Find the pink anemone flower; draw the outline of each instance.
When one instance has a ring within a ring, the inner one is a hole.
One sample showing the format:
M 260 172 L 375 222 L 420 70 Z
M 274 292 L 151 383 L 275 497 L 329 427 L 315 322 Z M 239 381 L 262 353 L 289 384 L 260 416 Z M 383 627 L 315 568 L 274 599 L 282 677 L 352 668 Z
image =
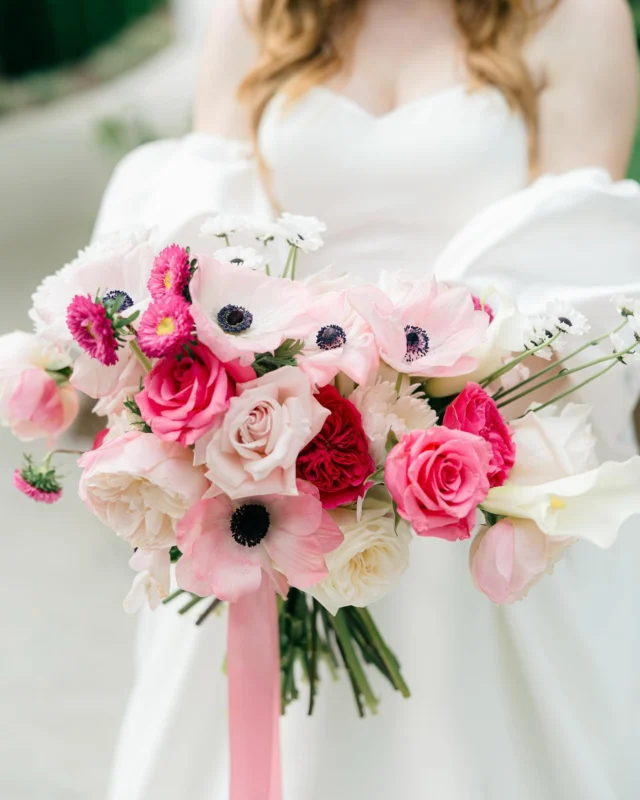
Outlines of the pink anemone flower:
M 431 278 L 415 284 L 412 291 L 395 303 L 380 288 L 366 285 L 355 287 L 348 292 L 350 304 L 367 320 L 374 332 L 382 359 L 398 372 L 423 377 L 446 377 L 466 374 L 475 368 L 476 360 L 468 354 L 485 339 L 490 317 L 484 311 L 475 309 L 471 293 L 463 287 L 449 287 Z
M 214 595 L 219 599 L 232 602 L 247 594 L 253 593 L 260 587 L 264 573 L 282 595 L 286 596 L 289 585 L 303 589 L 318 583 L 329 575 L 324 556 L 342 544 L 343 535 L 328 513 L 323 510 L 317 489 L 305 481 L 298 481 L 299 494 L 295 496 L 270 495 L 233 501 L 225 495 L 202 500 L 185 515 L 178 525 L 177 540 L 183 555 L 176 566 L 176 578 L 180 588 L 202 596 Z

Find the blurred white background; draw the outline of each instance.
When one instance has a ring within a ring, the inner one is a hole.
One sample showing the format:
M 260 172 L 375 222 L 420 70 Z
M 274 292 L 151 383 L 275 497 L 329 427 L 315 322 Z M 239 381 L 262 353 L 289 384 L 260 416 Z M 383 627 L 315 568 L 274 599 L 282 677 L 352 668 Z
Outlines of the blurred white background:
M 10 479 L 24 448 L 6 431 L 0 431 L 0 501 L 3 514 L 0 604 L 5 650 L 0 663 L 0 685 L 3 731 L 0 741 L 0 797 L 4 800 L 97 800 L 104 797 L 112 751 L 131 679 L 135 620 L 125 615 L 120 604 L 130 585 L 129 550 L 83 508 L 75 493 L 75 465 L 69 459 L 67 493 L 60 503 L 50 508 L 35 505 L 13 489 Z M 213 0 L 175 0 L 172 7 L 175 29 L 175 42 L 142 64 L 111 82 L 40 107 L 0 116 L 0 262 L 3 274 L 0 334 L 19 328 L 29 330 L 30 295 L 42 277 L 66 263 L 89 239 L 102 194 L 116 159 L 100 145 L 95 131 L 105 117 L 125 118 L 133 112 L 158 136 L 181 134 L 188 126 L 201 40 Z M 86 446 L 90 442 L 91 420 L 87 412 L 72 437 Z M 26 446 L 39 454 L 45 450 Z

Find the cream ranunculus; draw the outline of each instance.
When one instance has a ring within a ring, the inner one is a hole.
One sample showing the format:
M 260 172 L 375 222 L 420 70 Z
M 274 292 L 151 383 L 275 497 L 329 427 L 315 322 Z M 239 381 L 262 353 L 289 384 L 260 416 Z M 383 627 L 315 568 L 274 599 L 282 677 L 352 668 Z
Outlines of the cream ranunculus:
M 187 511 L 201 499 L 208 487 L 203 468 L 193 466 L 193 453 L 179 444 L 161 441 L 151 434 L 131 432 L 82 455 L 78 462 L 84 471 L 80 480 L 79 493 L 82 500 L 99 518 L 132 546 L 147 550 L 167 549 L 176 543 L 176 526 Z
M 394 588 L 409 564 L 409 546 L 412 537 L 407 526 L 402 522 L 398 527 L 398 533 L 394 529 L 394 516 L 388 502 L 373 500 L 369 494 L 360 518 L 355 510 L 339 509 L 329 512 L 344 534 L 344 543 L 325 557 L 330 576 L 318 584 L 306 590 L 334 615 L 341 607 L 349 606 L 364 607 L 382 598 Z
M 485 510 L 498 515 L 533 520 L 543 533 L 551 537 L 585 539 L 605 549 L 615 541 L 619 529 L 626 519 L 640 512 L 640 457 L 636 456 L 624 463 L 606 462 L 598 467 L 593 452 L 595 442 L 587 423 L 588 407 L 571 404 L 560 413 L 530 413 L 513 424 L 517 458 L 508 482 L 491 490 L 482 505 Z
M 364 430 L 371 443 L 370 452 L 377 464 L 383 464 L 386 456 L 386 443 L 388 434 L 392 430 L 399 439 L 409 431 L 429 428 L 437 423 L 437 413 L 432 409 L 417 385 L 411 385 L 408 380 L 403 382 L 400 392 L 396 391 L 395 384 L 387 381 L 381 381 L 372 386 L 360 386 L 347 398 L 360 410 Z

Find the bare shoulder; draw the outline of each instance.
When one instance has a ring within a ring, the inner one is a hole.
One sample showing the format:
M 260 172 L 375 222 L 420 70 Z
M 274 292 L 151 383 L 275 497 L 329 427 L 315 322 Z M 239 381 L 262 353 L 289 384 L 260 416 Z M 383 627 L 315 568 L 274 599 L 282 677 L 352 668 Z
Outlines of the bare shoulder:
M 249 111 L 237 101 L 237 91 L 241 81 L 256 61 L 258 51 L 252 28 L 252 22 L 257 6 L 257 0 L 217 0 L 214 4 L 203 54 L 194 117 L 194 130 L 235 138 L 247 139 L 250 135 Z
M 549 0 L 540 0 L 539 5 L 541 24 L 531 42 L 530 51 L 535 67 L 540 69 L 550 83 L 562 78 L 572 66 L 575 70 L 585 69 L 588 74 L 596 71 L 606 76 L 613 75 L 619 66 L 636 66 L 636 50 L 632 15 L 628 0 L 559 0 L 549 12 Z
M 541 145 L 547 168 L 554 171 L 585 165 L 604 166 L 618 178 L 625 173 L 636 124 L 638 95 L 637 80 L 637 56 L 634 26 L 628 0 L 560 0 L 551 12 L 541 17 L 541 26 L 532 38 L 527 52 L 533 71 L 544 81 L 541 102 Z

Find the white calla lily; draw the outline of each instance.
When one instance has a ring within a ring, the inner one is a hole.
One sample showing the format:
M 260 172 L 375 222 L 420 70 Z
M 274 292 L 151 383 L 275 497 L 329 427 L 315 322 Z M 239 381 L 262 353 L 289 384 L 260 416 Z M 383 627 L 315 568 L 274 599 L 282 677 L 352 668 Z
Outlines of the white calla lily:
M 640 512 L 640 456 L 635 456 L 624 463 L 607 462 L 587 472 L 536 485 L 519 485 L 508 482 L 505 486 L 492 488 L 482 506 L 486 511 L 499 515 L 533 520 L 544 533 L 555 538 L 574 538 L 589 541 L 603 548 L 607 548 L 616 540 L 619 529 L 628 518 Z

